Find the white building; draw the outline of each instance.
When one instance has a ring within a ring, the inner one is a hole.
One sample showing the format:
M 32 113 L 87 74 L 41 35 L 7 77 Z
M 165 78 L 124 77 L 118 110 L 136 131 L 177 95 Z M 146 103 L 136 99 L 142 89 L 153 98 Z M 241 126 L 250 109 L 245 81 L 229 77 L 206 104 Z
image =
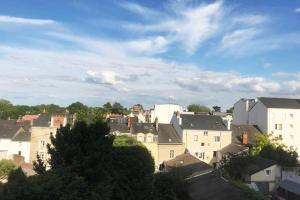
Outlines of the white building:
M 17 122 L 17 120 L 0 120 L 0 160 L 3 159 L 13 159 L 14 155 L 16 155 L 24 157 L 24 162 L 29 162 L 30 160 L 30 122 Z
M 180 106 L 176 104 L 156 104 L 155 106 L 154 104 L 154 108 L 155 109 L 151 110 L 151 123 L 154 123 L 156 119 L 158 120 L 157 123 L 170 124 L 173 116 L 174 112 L 180 112 L 180 114 L 183 110 L 184 109 Z
M 233 124 L 243 124 L 256 125 L 264 133 L 272 134 L 276 137 L 282 138 L 282 142 L 287 146 L 292 149 L 297 150 L 298 154 L 300 153 L 300 115 L 300 99 L 274 98 L 270 98 L 262 97 L 257 99 L 257 101 L 244 99 L 239 100 L 238 102 L 234 104 L 233 119 Z
M 217 152 L 231 143 L 232 139 L 232 133 L 224 123 L 220 116 L 207 115 L 187 114 L 183 114 L 175 113 L 172 119 L 172 123 L 177 132 L 182 139 L 182 141 L 186 149 L 188 149 L 189 153 L 199 158 L 200 160 L 213 165 L 217 162 Z

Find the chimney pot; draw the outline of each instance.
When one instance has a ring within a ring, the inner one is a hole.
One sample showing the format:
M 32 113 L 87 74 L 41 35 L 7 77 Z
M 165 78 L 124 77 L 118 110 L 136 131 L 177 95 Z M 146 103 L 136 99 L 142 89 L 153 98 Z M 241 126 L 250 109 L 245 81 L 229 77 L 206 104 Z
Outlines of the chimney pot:
M 249 143 L 248 132 L 244 131 L 246 132 L 243 132 L 242 139 L 242 143 L 243 145 L 247 145 Z

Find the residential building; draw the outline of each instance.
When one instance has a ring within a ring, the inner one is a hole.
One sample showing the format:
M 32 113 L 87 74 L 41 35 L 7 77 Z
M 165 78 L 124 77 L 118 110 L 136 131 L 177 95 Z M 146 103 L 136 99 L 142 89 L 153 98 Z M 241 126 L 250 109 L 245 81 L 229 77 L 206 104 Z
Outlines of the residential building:
M 187 114 L 181 114 L 176 112 L 173 117 L 172 122 L 177 132 L 182 139 L 182 141 L 186 149 L 193 155 L 199 158 L 200 160 L 210 164 L 215 164 L 217 157 L 217 152 L 231 143 L 232 137 L 232 133 L 224 123 L 220 116 L 209 115 Z
M 262 134 L 255 126 L 251 125 L 231 125 L 232 137 L 232 139 L 231 144 L 228 145 L 218 151 L 217 158 L 217 163 L 220 162 L 223 157 L 229 154 L 237 154 L 243 152 L 248 151 L 250 146 L 253 144 L 256 137 Z
M 157 153 L 157 163 L 156 165 L 158 166 L 163 163 L 163 162 L 174 158 L 178 155 L 183 154 L 185 150 L 184 146 L 181 140 L 172 124 L 158 124 L 158 139 L 157 144 L 158 148 Z
M 300 134 L 298 134 L 300 131 L 300 99 L 277 98 L 261 97 L 256 100 L 250 99 L 242 99 L 234 104 L 233 119 L 233 123 L 238 125 L 243 124 L 255 125 L 264 133 L 273 134 L 273 136 L 282 139 L 282 142 L 291 149 L 296 150 L 300 154 Z
M 159 167 L 164 161 L 169 160 L 174 158 L 178 155 L 184 153 L 184 147 L 179 136 L 177 134 L 174 128 L 171 124 L 167 124 L 139 123 L 133 123 L 131 127 L 131 134 L 147 148 L 151 154 L 154 160 L 156 171 Z
M 250 187 L 263 193 L 268 193 L 273 192 L 278 185 L 280 180 L 281 173 L 281 169 L 279 165 L 277 165 L 275 161 L 257 157 L 247 166 L 242 174 L 242 176 L 245 182 L 249 184 Z
M 0 120 L 0 160 L 3 159 L 9 159 L 13 160 L 15 157 L 15 155 L 23 157 L 25 162 L 29 162 L 30 160 L 30 137 L 31 135 L 30 122 L 19 122 L 16 120 Z
M 109 123 L 110 129 L 110 133 L 117 136 L 126 135 L 130 135 L 130 130 L 127 123 L 121 123 L 111 122 Z
M 283 180 L 279 185 L 279 187 L 277 191 L 277 195 L 281 198 L 279 199 L 294 200 L 299 200 L 300 198 L 300 184 L 296 182 L 294 182 L 290 180 Z
M 33 121 L 33 125 L 31 129 L 31 138 L 30 143 L 31 141 L 30 156 L 30 162 L 32 162 L 36 160 L 38 154 L 42 160 L 47 161 L 50 157 L 50 156 L 47 151 L 47 144 L 51 144 L 50 136 L 52 135 L 55 136 L 56 134 L 57 129 L 61 126 L 65 126 L 67 123 L 67 115 L 63 114 L 61 115 L 57 115 L 49 113 L 41 113 L 38 119 Z
M 173 116 L 174 112 L 180 112 L 180 114 L 183 110 L 184 109 L 180 106 L 176 104 L 155 104 L 153 110 L 151 110 L 151 122 L 153 123 L 157 120 L 158 123 L 169 124 L 171 123 L 171 120 Z

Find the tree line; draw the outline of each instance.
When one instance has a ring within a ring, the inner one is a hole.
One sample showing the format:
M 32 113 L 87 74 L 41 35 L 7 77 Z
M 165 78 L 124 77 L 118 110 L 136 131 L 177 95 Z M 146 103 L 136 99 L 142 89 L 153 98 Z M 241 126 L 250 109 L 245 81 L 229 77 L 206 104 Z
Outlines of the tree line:
M 56 113 L 58 114 L 63 113 L 67 110 L 72 114 L 77 113 L 77 118 L 81 121 L 88 121 L 88 120 L 101 118 L 108 113 L 119 114 L 128 114 L 129 110 L 118 102 L 111 103 L 109 102 L 105 103 L 102 107 L 90 107 L 80 102 L 76 102 L 64 107 L 58 105 L 52 104 L 44 104 L 31 106 L 25 105 L 13 105 L 9 100 L 0 99 L 0 119 L 17 119 L 21 116 L 28 114 L 39 114 L 45 112 L 52 113 Z

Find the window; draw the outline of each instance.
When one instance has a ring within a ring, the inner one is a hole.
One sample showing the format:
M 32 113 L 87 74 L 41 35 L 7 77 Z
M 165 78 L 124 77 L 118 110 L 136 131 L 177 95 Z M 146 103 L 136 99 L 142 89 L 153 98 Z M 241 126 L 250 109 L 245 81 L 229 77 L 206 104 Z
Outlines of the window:
M 144 142 L 144 136 L 140 135 L 140 137 L 139 135 L 137 140 L 141 142 Z
M 204 131 L 204 136 L 208 136 L 208 132 L 206 131 Z
M 294 139 L 294 135 L 290 135 L 290 138 L 293 139 Z
M 170 158 L 174 158 L 174 150 L 170 150 Z
M 40 159 L 44 160 L 45 157 L 44 152 L 40 151 L 42 152 L 38 152 L 38 154 L 40 157 Z
M 290 124 L 290 128 L 294 128 L 294 125 L 292 124 Z
M 275 130 L 282 130 L 282 124 L 275 124 Z
M 201 143 L 201 146 L 205 146 L 205 143 Z
M 40 140 L 39 143 L 39 148 L 42 149 L 45 147 L 45 140 Z
M 277 124 L 275 124 L 275 130 L 277 130 L 278 126 L 277 128 Z
M 217 157 L 217 151 L 213 151 L 213 157 Z
M 266 176 L 270 176 L 271 174 L 271 170 L 265 170 Z
M 204 159 L 205 159 L 205 152 L 200 152 L 199 157 L 199 158 Z
M 194 141 L 197 142 L 198 140 L 198 135 L 194 135 Z
M 293 118 L 294 116 L 294 114 L 290 114 L 290 118 Z
M 279 130 L 282 130 L 282 124 L 279 124 Z
M 198 152 L 195 152 L 195 154 L 198 158 Z
M 220 142 L 220 136 L 214 136 L 214 141 L 216 142 Z
M 281 134 L 280 136 L 279 134 L 279 139 L 282 140 L 283 139 Z
M 22 152 L 20 151 L 18 151 L 18 155 L 21 156 Z
M 147 142 L 153 142 L 153 137 L 150 135 L 148 135 L 147 138 Z

